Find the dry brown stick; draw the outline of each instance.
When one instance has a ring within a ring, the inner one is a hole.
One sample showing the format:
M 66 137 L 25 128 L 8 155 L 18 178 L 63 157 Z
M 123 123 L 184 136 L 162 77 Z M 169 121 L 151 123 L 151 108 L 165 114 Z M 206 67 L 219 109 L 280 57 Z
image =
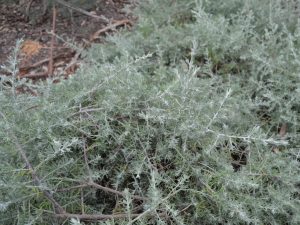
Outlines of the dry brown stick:
M 127 214 L 114 214 L 110 215 L 104 214 L 77 214 L 63 213 L 61 214 L 55 214 L 54 216 L 58 218 L 64 218 L 62 219 L 72 218 L 76 218 L 83 221 L 96 221 L 114 219 L 122 219 L 127 218 L 130 216 Z M 140 216 L 142 214 L 132 214 L 131 213 L 130 218 L 136 218 Z M 165 213 L 159 213 L 154 215 L 158 215 L 160 217 L 165 217 L 168 215 Z
M 51 43 L 50 54 L 50 58 L 49 62 L 48 69 L 49 76 L 53 76 L 53 61 L 54 61 L 53 57 L 53 53 L 55 38 L 56 19 L 56 10 L 55 3 L 53 3 L 53 15 L 52 26 L 52 30 L 51 34 L 52 32 Z
M 69 62 L 69 63 L 64 70 L 65 71 L 67 71 L 78 62 L 78 58 L 79 58 L 82 52 L 82 50 L 79 50 L 71 60 L 71 62 Z
M 94 40 L 99 38 L 99 35 L 108 31 L 114 29 L 119 26 L 123 25 L 128 24 L 132 25 L 132 22 L 130 20 L 126 19 L 118 21 L 116 21 L 116 22 L 105 27 L 99 30 L 92 35 L 90 39 L 90 42 L 94 41 Z
M 39 177 L 31 164 L 26 154 L 26 153 L 18 141 L 18 140 L 13 131 L 11 130 L 9 130 L 9 132 L 12 138 L 15 143 L 17 150 L 21 156 L 21 157 L 25 163 L 26 168 L 28 169 L 32 177 L 34 183 L 40 190 L 49 201 L 53 204 L 55 211 L 56 212 L 60 214 L 65 213 L 66 213 L 62 206 L 55 200 L 52 194 L 49 190 L 45 190 L 44 188 L 41 188 L 41 186 L 44 186 L 41 181 Z M 7 121 L 6 117 L 5 116 L 1 111 L 0 114 L 3 118 L 3 119 Z
M 44 59 L 37 62 L 31 65 L 27 66 L 20 67 L 19 71 L 20 70 L 27 70 L 35 68 L 41 65 L 50 61 L 51 60 L 50 56 L 49 58 Z M 72 56 L 74 53 L 74 51 L 70 53 L 65 54 L 67 53 L 56 54 L 58 55 L 53 56 L 53 60 L 55 60 L 59 58 L 63 58 L 63 57 L 65 58 L 70 56 L 68 55 Z
M 50 73 L 46 72 L 42 72 L 40 73 L 30 74 L 19 76 L 21 78 L 31 78 L 33 79 L 44 78 L 48 77 L 48 74 Z

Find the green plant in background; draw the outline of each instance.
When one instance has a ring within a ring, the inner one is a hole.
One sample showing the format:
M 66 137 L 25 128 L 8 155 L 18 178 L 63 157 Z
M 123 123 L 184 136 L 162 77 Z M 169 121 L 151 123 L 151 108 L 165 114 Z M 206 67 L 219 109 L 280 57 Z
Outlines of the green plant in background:
M 300 87 L 299 26 L 296 1 L 249 0 L 245 1 L 178 1 L 164 0 L 141 2 L 134 13 L 140 17 L 132 32 L 125 31 L 108 37 L 106 45 L 94 45 L 87 53 L 87 62 L 73 77 L 54 86 L 51 82 L 35 85 L 23 83 L 39 93 L 37 97 L 24 94 L 15 96 L 4 83 L 0 93 L 0 161 L 0 212 L 1 224 L 132 224 L 300 224 L 299 112 Z M 105 221 L 80 218 L 73 215 L 114 215 L 114 218 Z M 55 217 L 54 213 L 64 214 L 44 195 L 48 192 L 70 216 Z M 39 178 L 39 183 L 33 182 L 32 171 L 25 166 L 24 152 Z M 283 124 L 287 124 L 287 132 L 278 133 Z

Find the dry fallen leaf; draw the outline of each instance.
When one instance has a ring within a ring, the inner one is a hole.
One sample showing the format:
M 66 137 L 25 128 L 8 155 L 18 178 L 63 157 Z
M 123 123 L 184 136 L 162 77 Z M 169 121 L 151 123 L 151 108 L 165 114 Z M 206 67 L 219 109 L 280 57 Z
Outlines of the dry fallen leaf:
M 40 49 L 43 47 L 39 42 L 31 40 L 27 40 L 23 42 L 21 48 L 21 53 L 25 55 L 26 57 L 30 57 L 39 53 Z

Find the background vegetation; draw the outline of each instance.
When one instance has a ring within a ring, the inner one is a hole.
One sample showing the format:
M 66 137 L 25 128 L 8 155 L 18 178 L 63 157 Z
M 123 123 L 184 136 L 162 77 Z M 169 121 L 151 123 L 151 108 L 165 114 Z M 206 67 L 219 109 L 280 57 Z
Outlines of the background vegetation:
M 138 22 L 131 31 L 124 31 L 107 38 L 105 44 L 93 46 L 86 54 L 86 62 L 74 77 L 53 85 L 51 80 L 41 83 L 32 83 L 2 75 L 0 97 L 0 224 L 220 224 L 300 224 L 300 169 L 299 162 L 300 102 L 300 30 L 298 1 L 262 0 L 195 1 L 149 0 L 140 2 L 134 13 L 139 16 Z M 53 198 L 66 212 L 78 215 L 121 215 L 122 219 L 112 216 L 101 220 L 67 216 L 58 219 L 54 214 L 63 212 L 48 200 Z M 16 74 L 18 44 L 7 69 Z M 39 95 L 18 94 L 19 87 L 35 89 Z M 104 186 L 111 190 L 105 191 Z

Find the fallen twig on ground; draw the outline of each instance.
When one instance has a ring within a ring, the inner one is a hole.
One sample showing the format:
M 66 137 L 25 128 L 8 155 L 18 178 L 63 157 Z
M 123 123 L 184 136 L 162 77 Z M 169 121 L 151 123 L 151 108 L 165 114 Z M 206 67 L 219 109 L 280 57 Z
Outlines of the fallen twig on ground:
M 51 58 L 50 57 L 45 59 L 44 59 L 37 62 L 31 65 L 20 67 L 19 71 L 26 71 L 32 69 L 33 69 L 46 63 L 49 62 Z M 72 57 L 74 55 L 75 51 L 72 51 L 72 52 L 65 54 L 67 53 L 56 54 L 58 55 L 53 56 L 53 60 L 55 60 L 61 58 L 65 58 Z M 22 75 L 21 77 L 23 77 Z
M 77 63 L 80 56 L 82 52 L 82 50 L 79 50 L 71 60 L 67 66 L 66 66 L 64 70 L 66 74 L 69 74 L 70 72 L 74 72 L 75 69 L 73 68 L 76 67 L 76 63 Z
M 70 4 L 69 3 L 62 0 L 54 0 L 58 3 L 66 7 L 81 13 L 87 16 L 101 20 L 106 23 L 108 23 L 109 20 L 103 16 L 98 16 L 87 11 L 80 8 L 74 6 Z
M 131 25 L 132 25 L 132 21 L 131 21 L 127 19 L 123 19 L 125 20 L 115 21 L 114 23 L 107 26 L 99 30 L 93 34 L 90 38 L 90 42 L 91 42 L 99 38 L 99 35 L 108 31 L 114 29 L 119 26 L 128 24 Z
M 37 73 L 24 75 L 20 76 L 23 78 L 29 78 L 33 79 L 46 78 L 48 77 L 48 72 L 39 72 L 41 73 Z

